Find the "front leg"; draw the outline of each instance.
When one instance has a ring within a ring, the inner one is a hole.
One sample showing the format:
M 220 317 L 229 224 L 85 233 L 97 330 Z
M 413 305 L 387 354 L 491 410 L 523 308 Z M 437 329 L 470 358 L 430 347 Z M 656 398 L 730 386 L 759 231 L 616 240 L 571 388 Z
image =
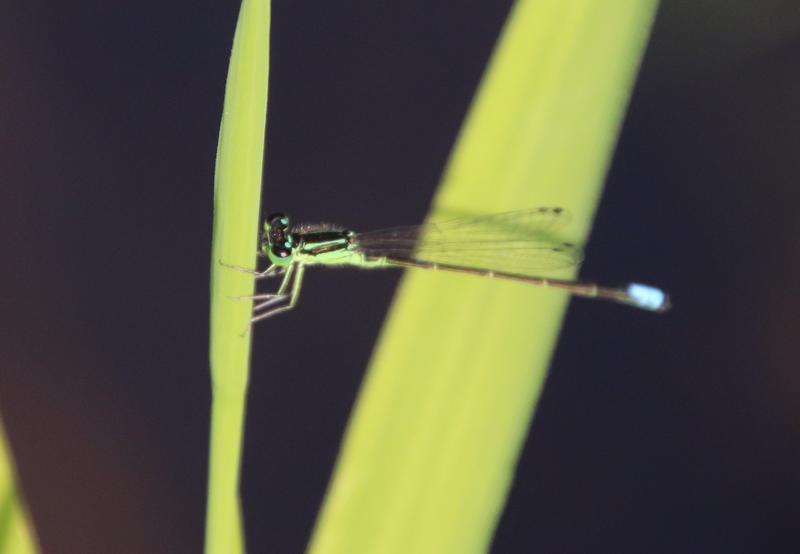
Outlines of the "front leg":
M 252 275 L 257 279 L 258 279 L 280 275 L 282 271 L 284 271 L 282 267 L 272 264 L 265 270 L 261 272 L 247 268 L 231 264 L 228 264 L 219 259 L 219 264 L 226 268 L 231 269 Z
M 286 293 L 294 271 L 294 266 L 293 264 L 284 269 L 284 277 L 278 290 L 274 293 L 260 293 L 248 295 L 234 296 L 228 297 L 233 300 L 261 300 L 266 301 L 258 304 L 254 307 L 254 311 L 261 310 L 266 306 L 289 297 Z M 277 267 L 273 265 L 270 269 Z

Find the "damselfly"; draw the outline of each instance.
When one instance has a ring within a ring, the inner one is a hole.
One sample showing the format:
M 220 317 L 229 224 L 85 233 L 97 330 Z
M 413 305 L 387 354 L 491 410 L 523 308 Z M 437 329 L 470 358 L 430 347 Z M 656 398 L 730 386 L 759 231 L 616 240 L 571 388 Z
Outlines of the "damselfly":
M 496 214 L 462 218 L 442 223 L 403 227 L 360 233 L 333 224 L 303 224 L 293 226 L 286 214 L 274 214 L 266 219 L 260 245 L 263 256 L 269 258 L 270 264 L 266 270 L 257 272 L 233 266 L 228 267 L 252 273 L 258 278 L 282 275 L 283 279 L 276 292 L 243 297 L 255 300 L 253 323 L 293 308 L 298 301 L 305 267 L 310 265 L 353 266 L 365 269 L 392 267 L 440 270 L 515 281 L 562 290 L 576 296 L 603 299 L 655 312 L 664 312 L 670 308 L 669 296 L 658 288 L 634 282 L 621 287 L 603 286 L 593 283 L 541 277 L 542 273 L 574 266 L 582 262 L 582 250 L 574 244 L 558 240 L 556 231 L 570 219 L 565 209 L 544 207 Z

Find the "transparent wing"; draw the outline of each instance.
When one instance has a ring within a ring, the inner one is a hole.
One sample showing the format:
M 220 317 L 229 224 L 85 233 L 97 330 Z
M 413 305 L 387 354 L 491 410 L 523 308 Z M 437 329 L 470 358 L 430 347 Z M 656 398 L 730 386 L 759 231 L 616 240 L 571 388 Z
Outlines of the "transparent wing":
M 574 266 L 582 260 L 581 249 L 572 244 L 561 241 L 555 232 L 569 222 L 569 214 L 561 208 L 551 208 L 545 207 L 488 215 L 467 217 L 441 223 L 409 227 L 401 227 L 358 234 L 356 238 L 359 248 L 369 257 L 383 257 L 399 259 L 414 259 L 437 263 L 528 275 L 533 275 L 545 271 Z

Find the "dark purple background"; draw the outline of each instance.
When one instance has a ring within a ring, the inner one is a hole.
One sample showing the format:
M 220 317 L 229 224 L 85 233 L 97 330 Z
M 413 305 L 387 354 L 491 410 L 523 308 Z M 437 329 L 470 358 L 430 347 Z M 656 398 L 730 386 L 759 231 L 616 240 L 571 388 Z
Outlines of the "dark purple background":
M 800 484 L 800 273 L 797 208 L 800 167 L 800 14 L 795 1 L 669 1 L 662 7 L 615 157 L 582 274 L 612 282 L 634 279 L 661 284 L 673 294 L 676 309 L 664 318 L 595 302 L 574 301 L 494 547 L 494 552 L 799 552 Z M 4 252 L 0 309 L 0 407 L 44 552 L 200 552 L 203 537 L 209 392 L 207 361 L 208 280 L 213 165 L 229 53 L 238 2 L 32 2 L 5 0 L 0 7 L 0 230 Z M 265 205 L 307 221 L 334 220 L 362 229 L 421 221 L 510 2 L 348 2 L 274 1 Z M 257 328 L 243 468 L 243 499 L 250 552 L 300 553 L 309 535 L 354 397 L 399 275 L 391 272 L 317 271 L 309 273 L 299 309 Z

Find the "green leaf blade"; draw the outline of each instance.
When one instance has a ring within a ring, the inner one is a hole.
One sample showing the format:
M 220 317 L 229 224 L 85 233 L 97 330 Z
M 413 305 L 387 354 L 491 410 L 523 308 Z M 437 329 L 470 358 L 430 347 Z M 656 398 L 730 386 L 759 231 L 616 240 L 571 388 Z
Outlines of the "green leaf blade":
M 237 301 L 230 298 L 252 294 L 254 287 L 253 276 L 221 266 L 220 262 L 247 268 L 254 268 L 257 244 L 266 116 L 269 55 L 270 1 L 266 0 L 243 0 L 238 19 L 227 80 L 216 163 L 211 271 L 210 359 L 212 386 L 212 402 L 205 551 L 209 554 L 235 554 L 244 552 L 244 538 L 239 496 L 239 478 L 251 341 L 251 335 L 247 332 L 252 311 L 252 301 Z

